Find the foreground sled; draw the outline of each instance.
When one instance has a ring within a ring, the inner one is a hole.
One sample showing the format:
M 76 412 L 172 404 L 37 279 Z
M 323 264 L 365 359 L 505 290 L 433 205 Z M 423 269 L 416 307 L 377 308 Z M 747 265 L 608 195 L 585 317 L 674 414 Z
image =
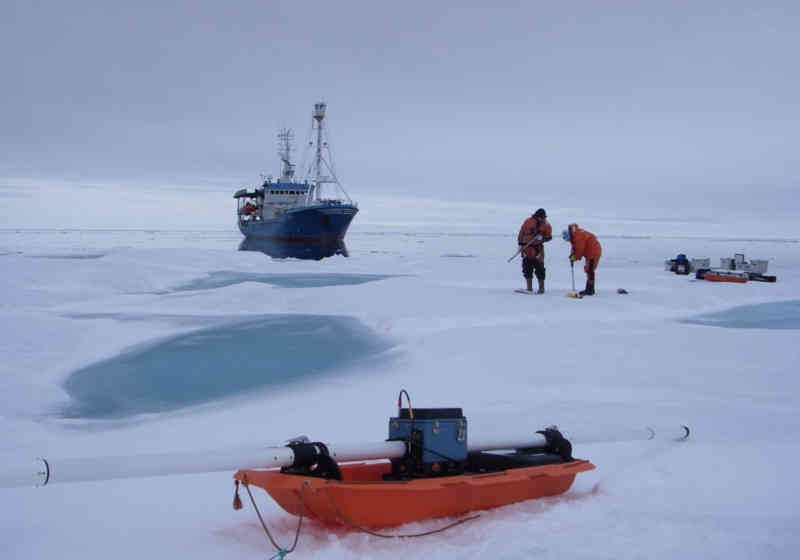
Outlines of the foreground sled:
M 557 495 L 568 491 L 578 473 L 596 468 L 589 461 L 578 459 L 567 460 L 552 454 L 511 454 L 501 455 L 479 453 L 470 455 L 468 464 L 463 474 L 414 478 L 393 478 L 391 463 L 365 463 L 341 466 L 338 478 L 325 478 L 306 472 L 243 470 L 234 475 L 235 479 L 243 483 L 262 488 L 288 513 L 305 516 L 320 521 L 353 527 L 383 528 L 421 520 L 460 515 L 474 511 L 483 510 L 531 499 Z
M 329 523 L 335 523 L 357 528 L 381 528 L 434 518 L 459 515 L 531 499 L 561 494 L 569 489 L 578 473 L 596 468 L 589 461 L 572 458 L 572 446 L 554 426 L 530 435 L 524 443 L 496 442 L 467 446 L 467 421 L 460 408 L 418 409 L 402 408 L 398 398 L 398 416 L 389 419 L 389 432 L 383 462 L 339 465 L 334 455 L 325 444 L 308 442 L 305 438 L 289 442 L 294 458 L 291 465 L 275 470 L 240 469 L 234 476 L 237 482 L 262 488 L 287 512 Z M 502 453 L 486 453 L 486 449 L 504 449 Z

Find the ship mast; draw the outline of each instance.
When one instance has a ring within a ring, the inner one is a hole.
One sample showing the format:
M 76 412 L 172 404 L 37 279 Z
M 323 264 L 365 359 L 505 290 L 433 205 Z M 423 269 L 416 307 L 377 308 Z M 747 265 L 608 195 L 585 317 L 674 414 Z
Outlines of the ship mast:
M 316 123 L 316 127 L 317 137 L 314 172 L 316 185 L 315 192 L 315 198 L 319 198 L 322 183 L 330 182 L 330 178 L 323 174 L 322 140 L 323 134 L 323 122 L 325 115 L 326 103 L 320 102 L 314 104 L 313 118 Z
M 312 125 L 306 150 L 304 154 L 302 168 L 305 173 L 305 181 L 312 185 L 308 197 L 308 201 L 323 201 L 322 185 L 326 183 L 334 184 L 339 191 L 344 195 L 344 199 L 349 205 L 353 203 L 349 196 L 337 178 L 333 165 L 332 156 L 329 145 L 325 138 L 326 134 L 324 122 L 327 104 L 323 101 L 314 104 Z M 312 151 L 313 146 L 313 160 L 306 166 L 307 157 Z M 335 197 L 330 200 L 343 201 L 336 193 L 331 193 Z M 327 151 L 327 157 L 323 154 L 323 150 Z
M 282 172 L 281 179 L 288 181 L 293 179 L 295 171 L 295 165 L 291 163 L 292 141 L 294 137 L 293 131 L 290 129 L 281 129 L 278 134 L 278 155 L 282 163 Z

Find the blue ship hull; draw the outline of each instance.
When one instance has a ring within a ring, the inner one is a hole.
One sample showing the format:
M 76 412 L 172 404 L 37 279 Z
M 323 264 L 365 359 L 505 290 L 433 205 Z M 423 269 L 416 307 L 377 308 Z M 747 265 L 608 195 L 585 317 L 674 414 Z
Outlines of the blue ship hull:
M 358 211 L 356 205 L 346 204 L 317 204 L 317 205 L 289 210 L 279 218 L 268 220 L 239 220 L 238 224 L 241 232 L 246 238 L 272 240 L 299 241 L 332 241 L 343 240 L 349 226 L 352 220 Z
M 239 246 L 239 251 L 251 251 L 260 252 L 274 258 L 293 258 L 309 260 L 319 260 L 337 255 L 350 256 L 343 240 L 323 241 L 287 241 L 260 239 L 249 237 L 242 240 Z

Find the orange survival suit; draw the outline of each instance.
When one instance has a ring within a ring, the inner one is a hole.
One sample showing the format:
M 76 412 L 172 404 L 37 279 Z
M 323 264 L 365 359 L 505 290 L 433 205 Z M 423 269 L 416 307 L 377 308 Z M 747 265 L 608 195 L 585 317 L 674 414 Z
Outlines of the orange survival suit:
M 584 269 L 587 275 L 586 288 L 581 292 L 581 295 L 594 295 L 595 272 L 602 254 L 602 247 L 594 234 L 586 230 L 581 229 L 577 224 L 573 223 L 568 226 L 569 240 L 571 244 L 571 248 L 570 261 L 572 262 L 586 258 Z
M 243 215 L 247 216 L 252 214 L 257 210 L 257 206 L 248 201 L 242 208 L 240 212 L 241 215 Z
M 546 270 L 544 264 L 544 248 L 543 243 L 552 240 L 552 228 L 546 218 L 546 211 L 541 208 L 523 222 L 518 235 L 518 243 L 522 250 L 522 273 L 526 280 L 528 291 L 532 291 L 532 278 L 535 273 L 539 286 L 537 293 L 544 293 L 544 283 Z

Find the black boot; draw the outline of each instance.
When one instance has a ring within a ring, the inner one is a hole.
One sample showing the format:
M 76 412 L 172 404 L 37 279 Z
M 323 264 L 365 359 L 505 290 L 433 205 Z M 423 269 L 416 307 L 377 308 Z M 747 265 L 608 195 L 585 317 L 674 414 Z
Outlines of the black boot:
M 532 277 L 526 277 L 527 289 L 527 291 L 532 291 Z
M 595 283 L 587 281 L 586 286 L 586 288 L 582 291 L 580 293 L 581 296 L 595 295 L 594 284 Z

